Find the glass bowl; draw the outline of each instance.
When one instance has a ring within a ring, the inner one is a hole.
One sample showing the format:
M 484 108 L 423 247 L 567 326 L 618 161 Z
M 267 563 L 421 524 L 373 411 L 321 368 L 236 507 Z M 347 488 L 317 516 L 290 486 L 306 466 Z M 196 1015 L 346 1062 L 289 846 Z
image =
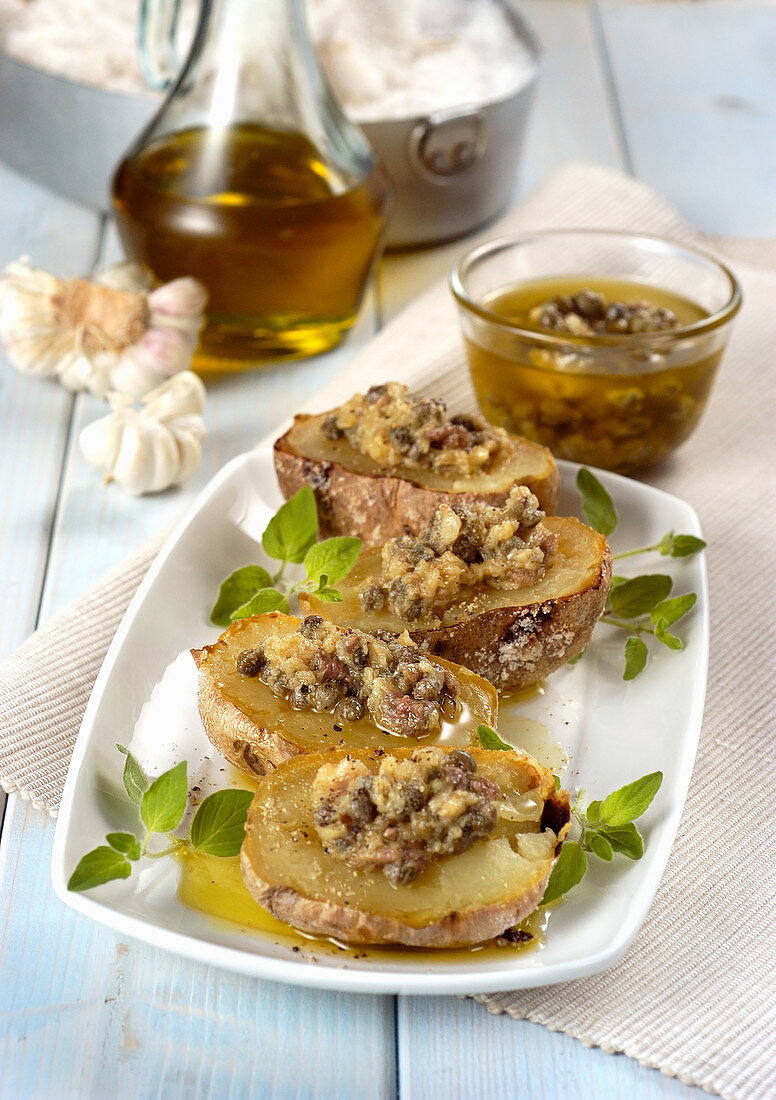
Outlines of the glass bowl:
M 705 253 L 655 237 L 597 230 L 557 230 L 497 239 L 477 246 L 458 261 L 451 274 L 451 289 L 456 299 L 474 388 L 484 415 L 491 422 L 550 447 L 556 457 L 627 473 L 657 464 L 692 433 L 702 415 L 741 300 L 740 287 L 729 269 Z M 583 299 L 569 297 L 589 288 L 605 300 L 584 298 L 584 317 L 571 315 Z M 611 303 L 647 302 L 652 310 L 628 312 Z

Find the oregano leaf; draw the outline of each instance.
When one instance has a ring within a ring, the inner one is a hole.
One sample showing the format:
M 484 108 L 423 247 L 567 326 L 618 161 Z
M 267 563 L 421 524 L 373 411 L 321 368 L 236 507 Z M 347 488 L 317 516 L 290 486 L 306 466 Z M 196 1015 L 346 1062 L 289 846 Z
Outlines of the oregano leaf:
M 106 839 L 109 845 L 116 851 L 125 855 L 131 860 L 137 860 L 140 856 L 140 843 L 133 834 L 125 832 L 113 832 L 106 835 Z
M 657 547 L 661 555 L 678 558 L 692 555 L 699 552 L 705 548 L 707 544 L 703 539 L 692 535 L 682 534 L 675 534 L 672 530 L 661 540 Z
M 606 827 L 617 827 L 633 821 L 644 813 L 651 803 L 661 784 L 663 777 L 662 772 L 658 771 L 648 774 L 612 792 L 601 804 L 599 821 Z
M 230 617 L 230 623 L 255 615 L 265 614 L 272 611 L 280 611 L 288 614 L 290 610 L 289 602 L 283 594 L 274 588 L 270 587 L 262 589 L 255 593 L 249 601 L 235 610 Z
M 480 724 L 477 729 L 477 737 L 482 747 L 489 750 L 497 750 L 501 751 L 508 750 L 512 750 L 513 746 L 506 742 L 497 734 L 495 730 L 485 724 Z
M 690 611 L 697 601 L 696 593 L 690 592 L 662 601 L 651 610 L 650 616 L 657 629 L 663 630 L 677 621 Z
M 144 793 L 140 807 L 141 817 L 149 832 L 168 832 L 176 828 L 184 814 L 188 797 L 187 766 L 184 760 L 155 779 Z
M 620 618 L 632 619 L 648 613 L 669 595 L 673 581 L 669 576 L 660 574 L 646 574 L 628 580 L 610 590 L 607 607 Z
M 317 590 L 315 594 L 317 598 L 325 602 L 342 602 L 343 598 L 341 593 L 335 588 L 324 587 Z
M 271 578 L 266 569 L 257 565 L 247 565 L 233 572 L 221 584 L 216 602 L 211 612 L 211 621 L 217 626 L 228 627 L 236 610 L 246 604 L 260 590 L 271 586 Z
M 197 810 L 192 822 L 190 838 L 192 844 L 197 850 L 219 857 L 226 857 L 238 855 L 245 836 L 244 826 L 249 806 L 253 798 L 253 792 L 240 789 L 227 789 L 217 791 L 205 798 Z
M 683 647 L 681 639 L 676 636 L 671 634 L 661 626 L 657 626 L 654 631 L 654 635 L 656 639 L 668 648 L 675 651 L 680 651 Z
M 637 860 L 642 857 L 644 849 L 643 839 L 637 827 L 632 821 L 624 825 L 616 827 L 604 826 L 601 830 L 601 835 L 605 836 L 614 851 L 618 852 L 633 860 Z
M 304 565 L 310 584 L 317 585 L 322 575 L 326 576 L 326 585 L 334 584 L 345 577 L 353 567 L 361 550 L 361 539 L 352 537 L 338 536 L 321 541 L 310 547 L 304 558 Z
M 591 802 L 587 808 L 585 816 L 588 823 L 594 825 L 599 821 L 601 802 L 596 800 Z
M 560 855 L 550 875 L 544 895 L 540 904 L 544 905 L 549 903 L 566 893 L 574 886 L 580 882 L 587 870 L 587 857 L 578 842 L 566 840 L 563 844 Z
M 126 879 L 131 873 L 131 864 L 123 854 L 106 845 L 102 845 L 85 854 L 79 862 L 70 877 L 67 886 L 68 890 L 76 892 L 87 890 L 115 879 Z
M 139 805 L 148 784 L 148 780 L 141 766 L 134 755 L 124 746 L 117 743 L 116 747 L 126 758 L 123 771 L 123 780 L 125 789 L 131 801 Z
M 302 562 L 307 552 L 316 540 L 318 532 L 317 508 L 314 493 L 310 485 L 305 485 L 283 504 L 269 522 L 262 536 L 262 546 L 266 554 L 273 559 L 295 563 Z
M 598 532 L 607 536 L 615 530 L 618 520 L 616 509 L 611 496 L 601 483 L 589 469 L 583 467 L 578 471 L 576 485 L 582 499 L 582 506 L 585 517 L 590 525 Z
M 625 666 L 623 674 L 623 680 L 630 681 L 636 678 L 646 666 L 648 658 L 648 647 L 641 637 L 634 636 L 628 638 L 625 645 Z
M 611 861 L 613 857 L 613 847 L 607 838 L 599 832 L 592 832 L 588 834 L 588 839 L 591 851 L 599 858 L 607 862 Z

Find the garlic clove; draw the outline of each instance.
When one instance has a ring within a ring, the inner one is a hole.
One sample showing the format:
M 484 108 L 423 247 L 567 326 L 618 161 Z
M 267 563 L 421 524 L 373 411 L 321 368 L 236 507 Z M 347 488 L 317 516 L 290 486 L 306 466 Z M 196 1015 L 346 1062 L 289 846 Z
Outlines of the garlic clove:
M 106 471 L 106 480 L 110 479 L 109 474 L 113 467 L 120 450 L 124 426 L 123 417 L 112 414 L 91 423 L 82 429 L 79 435 L 79 448 L 86 459 L 93 468 Z
M 178 449 L 178 457 L 179 465 L 176 483 L 184 483 L 199 466 L 201 458 L 202 441 L 205 434 L 204 428 L 199 418 L 180 418 L 184 420 L 200 421 L 198 424 L 194 423 L 191 429 L 181 425 L 176 425 L 175 437 Z
M 119 448 L 109 473 L 109 478 L 131 495 L 160 491 L 176 483 L 179 466 L 178 448 L 173 435 L 161 425 L 149 420 L 140 426 L 137 414 L 132 411 L 132 420 L 124 425 Z
M 201 282 L 189 277 L 184 277 L 172 280 L 151 292 L 148 297 L 148 304 L 153 314 L 159 314 L 161 321 L 164 317 L 175 318 L 188 318 L 202 313 L 207 303 L 207 293 Z
M 109 352 L 95 353 L 91 357 L 74 352 L 62 354 L 56 373 L 63 385 L 69 390 L 76 392 L 87 391 L 104 398 L 111 387 L 111 368 L 115 357 Z
M 109 389 L 122 393 L 134 399 L 141 399 L 144 395 L 153 390 L 164 376 L 149 363 L 147 357 L 135 354 L 135 349 L 129 349 L 110 369 Z
M 98 284 L 112 289 L 134 293 L 138 291 L 149 290 L 153 285 L 154 280 L 153 273 L 145 266 L 135 262 L 125 261 L 114 264 L 104 270 L 93 279 Z
M 111 414 L 84 428 L 79 439 L 83 454 L 91 464 L 104 471 L 105 482 L 114 481 L 131 495 L 160 491 L 183 481 L 193 473 L 201 460 L 201 445 L 206 433 L 201 414 L 206 389 L 200 379 L 191 372 L 184 372 L 170 378 L 145 398 L 140 409 L 134 407 L 130 396 L 116 392 L 108 393 L 107 398 L 112 410 Z
M 190 364 L 193 348 L 190 340 L 180 333 L 171 329 L 149 329 L 139 343 L 127 349 L 116 363 L 111 375 L 112 387 L 137 398 L 142 398 L 169 376 L 186 369 Z
M 201 414 L 204 408 L 206 393 L 204 383 L 194 372 L 184 371 L 175 375 L 142 398 L 146 413 L 156 419 L 163 420 L 188 414 Z

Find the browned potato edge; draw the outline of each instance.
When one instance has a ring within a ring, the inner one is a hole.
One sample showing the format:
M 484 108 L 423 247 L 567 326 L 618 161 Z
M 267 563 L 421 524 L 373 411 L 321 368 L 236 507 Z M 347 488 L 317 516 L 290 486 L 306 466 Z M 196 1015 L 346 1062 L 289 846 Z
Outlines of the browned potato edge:
M 469 504 L 478 501 L 495 506 L 503 505 L 515 480 L 510 480 L 502 490 L 486 492 L 447 492 L 427 488 L 417 482 L 385 474 L 360 474 L 336 462 L 312 459 L 298 453 L 290 446 L 287 433 L 275 442 L 273 450 L 276 474 L 282 494 L 286 500 L 305 485 L 310 485 L 315 493 L 319 515 L 320 536 L 349 535 L 361 538 L 365 546 L 376 546 L 408 532 L 417 532 L 427 523 L 440 503 Z M 526 476 L 523 481 L 539 499 L 541 507 L 549 514 L 556 508 L 559 495 L 560 479 L 557 467 L 553 466 L 545 477 Z M 308 417 L 297 416 L 295 422 Z

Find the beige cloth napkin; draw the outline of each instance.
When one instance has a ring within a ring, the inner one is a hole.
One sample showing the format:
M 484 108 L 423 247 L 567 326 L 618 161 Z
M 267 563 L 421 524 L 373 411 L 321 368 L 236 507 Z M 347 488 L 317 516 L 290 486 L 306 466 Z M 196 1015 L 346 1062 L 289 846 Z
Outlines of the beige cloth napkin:
M 753 259 L 769 264 L 774 245 L 731 244 L 730 255 L 745 255 L 750 264 L 736 263 L 746 301 L 705 420 L 673 462 L 649 480 L 689 501 L 699 513 L 709 547 L 712 630 L 710 680 L 704 728 L 687 807 L 670 863 L 645 925 L 624 961 L 607 973 L 556 987 L 477 997 L 492 1011 L 536 1021 L 612 1052 L 619 1051 L 688 1082 L 737 1100 L 761 1100 L 776 1095 L 775 866 L 770 841 L 776 771 L 774 756 L 774 561 L 776 340 L 776 272 L 752 266 Z M 129 599 L 160 546 L 157 539 L 37 632 L 0 669 L 0 782 L 55 814 L 77 727 L 101 660 Z M 453 306 L 445 285 L 435 286 L 390 324 L 311 405 L 321 409 L 373 381 L 395 377 L 447 398 L 455 408 L 473 407 L 474 401 L 464 364 Z M 638 229 L 691 243 L 699 239 L 660 198 L 632 180 L 594 166 L 570 165 L 560 170 L 487 234 L 514 229 L 580 225 Z

